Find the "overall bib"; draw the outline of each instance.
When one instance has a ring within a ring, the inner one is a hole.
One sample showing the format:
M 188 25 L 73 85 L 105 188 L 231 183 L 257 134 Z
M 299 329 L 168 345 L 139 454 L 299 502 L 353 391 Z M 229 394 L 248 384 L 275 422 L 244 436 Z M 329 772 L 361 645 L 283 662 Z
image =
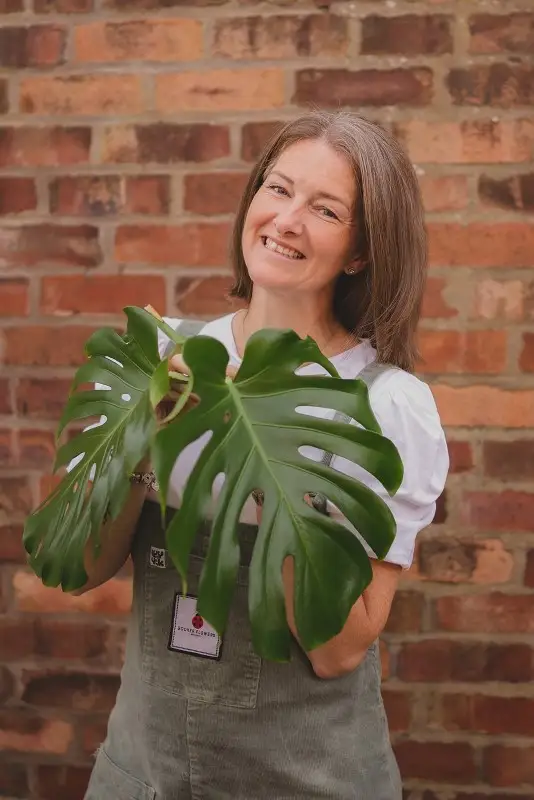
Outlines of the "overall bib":
M 377 641 L 369 648 L 364 660 L 354 672 L 333 680 L 318 679 L 296 642 L 292 645 L 291 662 L 279 664 L 260 659 L 252 648 L 247 603 L 248 567 L 258 526 L 240 524 L 241 562 L 235 594 L 218 660 L 172 649 L 176 623 L 175 606 L 182 589 L 180 578 L 167 553 L 158 504 L 147 500 L 140 517 L 133 543 L 134 592 L 121 685 L 109 722 L 107 737 L 99 751 L 84 800 L 327 800 L 402 800 L 402 790 L 398 768 L 391 748 L 386 717 L 380 691 L 381 675 Z M 190 562 L 187 593 L 197 596 L 198 583 L 209 541 L 209 526 L 198 531 Z

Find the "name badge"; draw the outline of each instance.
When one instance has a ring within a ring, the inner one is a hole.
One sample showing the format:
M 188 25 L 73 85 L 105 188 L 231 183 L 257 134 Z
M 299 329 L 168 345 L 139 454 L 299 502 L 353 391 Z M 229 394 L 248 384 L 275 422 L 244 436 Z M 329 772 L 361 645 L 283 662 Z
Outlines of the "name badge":
M 215 630 L 197 611 L 197 598 L 191 595 L 184 595 L 176 593 L 174 601 L 172 624 L 168 649 L 177 652 L 183 652 L 216 660 L 220 659 L 222 640 Z

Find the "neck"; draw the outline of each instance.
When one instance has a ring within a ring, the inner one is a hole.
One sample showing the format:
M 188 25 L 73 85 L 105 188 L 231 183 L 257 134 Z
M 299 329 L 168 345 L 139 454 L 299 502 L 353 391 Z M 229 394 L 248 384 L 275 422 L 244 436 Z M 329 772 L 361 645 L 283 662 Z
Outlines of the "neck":
M 316 296 L 311 297 L 301 294 L 297 297 L 289 296 L 285 293 L 275 294 L 255 289 L 249 306 L 241 318 L 237 337 L 238 347 L 242 351 L 249 337 L 255 332 L 263 328 L 273 328 L 277 329 L 292 328 L 301 338 L 311 336 L 325 355 L 333 355 L 355 344 L 353 339 L 335 318 L 332 312 L 332 295 L 326 290 L 321 298 Z

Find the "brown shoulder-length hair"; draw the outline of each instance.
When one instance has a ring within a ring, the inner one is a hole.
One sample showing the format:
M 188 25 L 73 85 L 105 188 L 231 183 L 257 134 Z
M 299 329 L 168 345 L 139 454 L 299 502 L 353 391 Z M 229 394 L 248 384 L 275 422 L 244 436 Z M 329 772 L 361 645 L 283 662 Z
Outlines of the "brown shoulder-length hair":
M 321 139 L 346 158 L 355 175 L 356 193 L 353 222 L 355 234 L 353 255 L 363 259 L 366 267 L 352 275 L 343 273 L 338 277 L 334 292 L 334 316 L 347 331 L 362 339 L 368 339 L 377 351 L 377 360 L 413 371 L 417 355 L 415 333 L 421 310 L 427 262 L 427 246 L 423 207 L 417 177 L 408 157 L 396 140 L 378 125 L 352 112 L 312 111 L 285 125 L 270 141 L 253 169 L 236 215 L 231 245 L 231 258 L 235 279 L 229 295 L 250 301 L 253 285 L 244 260 L 242 249 L 242 233 L 249 206 L 271 167 L 285 149 L 302 140 Z

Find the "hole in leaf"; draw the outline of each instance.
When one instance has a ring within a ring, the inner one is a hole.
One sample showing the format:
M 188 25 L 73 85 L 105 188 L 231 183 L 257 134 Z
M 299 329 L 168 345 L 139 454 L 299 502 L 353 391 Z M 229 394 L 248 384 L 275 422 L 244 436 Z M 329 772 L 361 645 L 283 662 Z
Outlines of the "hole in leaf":
M 121 395 L 121 399 L 126 402 L 129 402 L 131 399 L 131 395 L 127 393 L 125 393 Z

